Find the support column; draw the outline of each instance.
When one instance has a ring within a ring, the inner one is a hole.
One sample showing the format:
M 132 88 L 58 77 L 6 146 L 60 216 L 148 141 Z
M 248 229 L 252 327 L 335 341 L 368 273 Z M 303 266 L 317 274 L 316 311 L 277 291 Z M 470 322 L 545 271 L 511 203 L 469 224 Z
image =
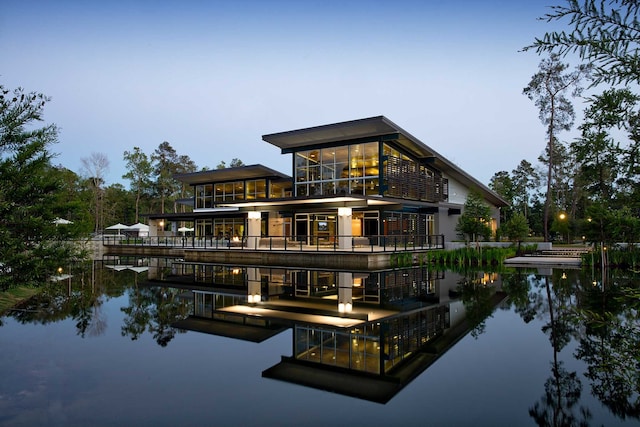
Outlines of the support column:
M 164 222 L 165 221 L 161 220 L 149 219 L 148 224 L 149 222 L 149 237 L 158 237 L 160 233 L 159 234 L 159 230 L 163 230 Z
M 352 249 L 352 208 L 342 207 L 344 208 L 338 208 L 338 219 L 337 217 L 338 225 L 338 249 Z
M 249 249 L 257 249 L 259 240 L 261 236 L 261 211 L 248 211 L 247 228 L 247 238 L 246 247 Z
M 261 301 L 261 282 L 260 269 L 256 267 L 247 267 L 247 299 L 249 303 L 257 303 Z
M 352 311 L 353 305 L 352 291 L 353 285 L 353 273 L 347 272 L 338 272 L 338 311 L 341 313 L 348 313 Z

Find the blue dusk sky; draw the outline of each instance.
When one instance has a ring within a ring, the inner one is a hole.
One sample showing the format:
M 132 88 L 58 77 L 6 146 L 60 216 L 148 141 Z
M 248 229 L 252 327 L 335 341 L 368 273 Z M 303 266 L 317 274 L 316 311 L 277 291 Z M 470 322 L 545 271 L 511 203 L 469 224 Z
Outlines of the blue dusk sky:
M 110 163 L 106 184 L 121 182 L 126 186 L 123 152 L 137 146 L 149 155 L 165 140 L 181 155 L 188 155 L 200 167 L 214 168 L 219 162 L 239 158 L 246 164 L 262 164 L 290 175 L 292 159 L 261 139 L 261 135 L 344 121 L 383 115 L 487 185 L 495 172 L 514 169 L 523 158 L 535 164 L 545 145 L 544 127 L 539 121 L 537 108 L 521 92 L 538 68 L 541 56 L 518 50 L 553 28 L 551 24 L 536 19 L 564 0 L 428 1 L 360 1 L 356 0 L 292 1 L 55 1 L 3 0 L 0 4 L 0 83 L 9 88 L 21 87 L 49 95 L 53 99 L 45 108 L 45 121 L 60 126 L 59 143 L 52 148 L 58 154 L 54 161 L 80 174 L 82 160 L 94 152 L 106 154 Z M 561 139 L 570 140 L 570 134 L 560 134 Z M 576 101 L 576 112 L 584 108 Z

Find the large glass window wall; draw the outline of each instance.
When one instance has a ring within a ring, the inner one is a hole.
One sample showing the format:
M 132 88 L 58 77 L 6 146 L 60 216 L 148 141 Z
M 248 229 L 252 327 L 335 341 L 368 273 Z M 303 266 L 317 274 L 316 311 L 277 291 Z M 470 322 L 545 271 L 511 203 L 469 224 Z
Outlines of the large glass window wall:
M 244 200 L 245 196 L 245 189 L 243 181 L 235 181 L 237 182 L 218 183 L 214 185 L 215 189 L 214 196 L 214 203 L 227 202 L 237 200 Z
M 267 198 L 267 189 L 268 187 L 266 179 L 259 179 L 255 180 L 240 181 L 221 183 L 196 185 L 195 209 L 213 208 L 220 203 L 226 202 L 259 199 Z M 273 197 L 284 197 L 289 194 L 287 192 L 287 187 L 285 183 L 273 186 L 272 193 Z
M 217 218 L 213 220 L 209 219 L 200 219 L 196 220 L 196 238 L 213 238 L 219 240 L 223 239 L 228 240 L 235 238 L 240 238 L 244 236 L 245 228 L 245 218 Z
M 320 195 L 373 194 L 379 194 L 379 163 L 378 142 L 365 143 L 346 146 L 300 151 L 295 154 L 295 193 L 297 197 Z
M 207 184 L 205 185 L 200 185 L 196 186 L 196 204 L 195 208 L 197 209 L 210 208 L 214 208 L 213 195 L 213 184 Z
M 257 199 L 266 198 L 266 179 L 259 179 L 257 180 L 251 180 L 246 182 L 246 199 Z

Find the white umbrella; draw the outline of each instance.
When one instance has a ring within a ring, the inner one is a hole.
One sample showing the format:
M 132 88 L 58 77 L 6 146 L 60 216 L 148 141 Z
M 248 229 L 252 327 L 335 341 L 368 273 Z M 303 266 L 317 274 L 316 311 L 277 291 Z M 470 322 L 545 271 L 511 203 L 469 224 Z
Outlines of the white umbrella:
M 150 228 L 149 226 L 141 223 L 137 223 L 129 227 L 128 226 L 126 230 L 137 231 L 139 236 L 148 236 Z
M 121 223 L 116 223 L 118 224 L 115 224 L 106 228 L 106 230 L 117 230 L 119 235 L 121 230 L 124 230 L 129 228 L 128 226 Z
M 134 230 L 149 231 L 149 226 L 141 223 L 137 223 L 133 225 L 125 228 L 130 230 Z
M 108 268 L 118 271 L 126 270 L 127 268 L 131 268 L 134 266 L 126 265 L 104 265 Z
M 181 227 L 176 231 L 181 232 L 190 232 L 194 231 L 194 228 L 185 227 Z
M 62 225 L 73 224 L 73 222 L 69 220 L 58 217 L 53 220 L 54 225 L 55 224 L 58 225 Z

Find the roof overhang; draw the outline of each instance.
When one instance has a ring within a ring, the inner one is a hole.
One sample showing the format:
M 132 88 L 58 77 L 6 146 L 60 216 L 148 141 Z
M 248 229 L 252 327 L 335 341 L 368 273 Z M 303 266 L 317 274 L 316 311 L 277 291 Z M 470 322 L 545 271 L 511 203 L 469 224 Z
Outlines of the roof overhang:
M 290 180 L 291 177 L 282 173 L 262 165 L 257 164 L 230 168 L 220 169 L 205 171 L 183 174 L 178 174 L 174 176 L 176 180 L 192 185 L 219 182 L 267 178 L 279 180 Z

